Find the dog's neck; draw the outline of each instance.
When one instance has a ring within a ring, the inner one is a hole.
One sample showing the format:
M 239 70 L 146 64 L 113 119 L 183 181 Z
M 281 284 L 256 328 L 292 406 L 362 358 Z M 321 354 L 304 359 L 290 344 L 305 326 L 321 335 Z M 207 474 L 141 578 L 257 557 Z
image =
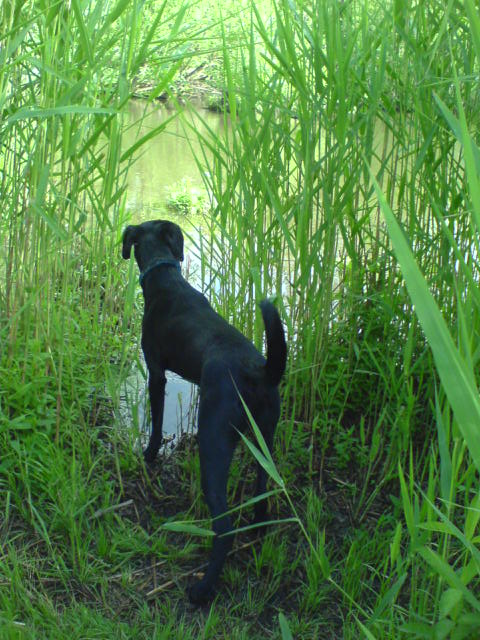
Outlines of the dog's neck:
M 160 267 L 173 267 L 180 271 L 181 271 L 180 263 L 178 260 L 165 258 L 157 258 L 144 269 L 141 273 L 139 277 L 139 281 L 142 288 L 147 275 L 152 271 Z

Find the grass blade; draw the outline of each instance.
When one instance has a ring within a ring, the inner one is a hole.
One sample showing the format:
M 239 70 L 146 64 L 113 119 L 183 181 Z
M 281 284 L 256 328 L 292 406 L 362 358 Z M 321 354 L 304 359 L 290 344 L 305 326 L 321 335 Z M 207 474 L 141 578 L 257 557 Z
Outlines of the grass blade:
M 172 522 L 168 522 L 163 524 L 161 528 L 166 530 L 178 533 L 187 533 L 187 534 L 205 537 L 212 537 L 216 534 L 210 529 L 204 528 L 199 526 L 193 522 L 181 521 L 176 521 Z
M 282 640 L 293 640 L 293 637 L 289 626 L 288 621 L 284 614 L 281 611 L 279 614 L 279 623 L 282 636 Z

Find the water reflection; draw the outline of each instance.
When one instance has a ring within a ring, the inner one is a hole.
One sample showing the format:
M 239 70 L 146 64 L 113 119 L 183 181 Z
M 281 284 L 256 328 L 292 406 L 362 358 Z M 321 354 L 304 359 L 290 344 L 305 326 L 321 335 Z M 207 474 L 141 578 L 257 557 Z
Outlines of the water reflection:
M 172 372 L 166 371 L 167 383 L 165 393 L 165 402 L 163 424 L 163 432 L 167 445 L 181 434 L 187 432 L 192 432 L 196 426 L 196 420 L 197 390 L 195 386 L 187 382 Z M 139 369 L 134 368 L 125 385 L 122 412 L 127 425 L 133 424 L 137 427 L 140 434 L 140 444 L 142 448 L 146 448 L 151 430 L 151 420 L 149 404 L 147 379 L 145 375 L 146 368 Z
M 193 187 L 203 187 L 202 177 L 195 159 L 195 154 L 202 159 L 204 151 L 198 138 L 194 135 L 188 136 L 188 122 L 199 134 L 206 133 L 208 128 L 219 133 L 224 127 L 223 116 L 203 109 L 186 108 L 181 117 L 174 117 L 175 111 L 161 103 L 151 104 L 141 101 L 129 102 L 127 127 L 124 137 L 124 150 L 130 148 L 136 141 L 173 117 L 166 125 L 165 129 L 146 143 L 137 153 L 136 160 L 128 172 L 127 181 L 127 197 L 126 202 L 127 210 L 132 213 L 135 221 L 142 221 L 165 213 L 166 202 L 171 189 L 182 180 L 187 179 Z

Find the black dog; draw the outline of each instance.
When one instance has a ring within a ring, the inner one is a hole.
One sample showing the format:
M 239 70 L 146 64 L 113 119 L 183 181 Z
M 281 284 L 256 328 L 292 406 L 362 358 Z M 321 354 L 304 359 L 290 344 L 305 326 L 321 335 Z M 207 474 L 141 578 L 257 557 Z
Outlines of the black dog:
M 238 429 L 243 430 L 249 424 L 238 394 L 244 399 L 261 431 L 268 446 L 272 448 L 274 431 L 279 417 L 280 403 L 277 387 L 285 370 L 287 350 L 283 328 L 277 311 L 270 302 L 262 301 L 261 310 L 266 330 L 267 352 L 266 360 L 245 337 L 214 311 L 204 296 L 189 285 L 181 275 L 179 261 L 183 261 L 183 235 L 178 225 L 167 221 L 157 220 L 126 228 L 123 235 L 123 258 L 129 259 L 132 245 L 139 269 L 145 304 L 142 329 L 142 345 L 149 373 L 149 390 L 152 419 L 152 433 L 144 457 L 149 462 L 153 461 L 161 444 L 165 386 L 167 369 L 200 386 L 198 433 L 202 488 L 213 519 L 214 541 L 210 560 L 205 576 L 189 588 L 191 602 L 200 603 L 209 600 L 213 595 L 216 582 L 233 541 L 233 535 L 221 535 L 232 531 L 230 516 L 224 514 L 227 510 L 226 492 L 228 471 L 238 437 Z M 266 486 L 266 472 L 258 465 L 256 495 L 264 493 Z M 265 500 L 255 504 L 255 522 L 263 522 L 266 517 Z

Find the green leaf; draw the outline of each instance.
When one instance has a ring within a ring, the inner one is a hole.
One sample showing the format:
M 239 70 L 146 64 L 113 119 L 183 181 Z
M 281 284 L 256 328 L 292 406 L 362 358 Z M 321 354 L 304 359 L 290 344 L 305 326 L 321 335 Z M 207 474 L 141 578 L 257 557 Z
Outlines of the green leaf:
M 76 21 L 78 26 L 80 38 L 80 42 L 82 47 L 91 66 L 93 66 L 93 59 L 92 48 L 90 42 L 91 37 L 88 32 L 83 18 L 82 12 L 82 8 L 79 3 L 79 0 L 72 0 L 72 4 L 71 4 Z
M 437 94 L 434 93 L 433 95 L 436 102 L 441 112 L 451 129 L 457 139 L 462 143 L 462 126 L 460 122 L 446 105 Z M 475 164 L 478 172 L 480 173 L 480 151 L 477 146 L 473 142 L 473 151 L 475 159 Z
M 436 640 L 446 640 L 452 637 L 450 634 L 455 625 L 455 621 L 448 619 L 442 619 L 432 626 L 433 634 L 433 638 Z
M 79 105 L 66 105 L 64 106 L 48 108 L 34 107 L 26 107 L 18 109 L 15 113 L 8 118 L 7 125 L 17 121 L 31 119 L 40 119 L 69 114 L 78 114 L 82 115 L 89 114 L 94 114 L 98 115 L 102 114 L 113 115 L 117 112 L 110 108 L 90 107 Z
M 370 640 L 376 640 L 375 636 L 371 633 L 369 629 L 356 618 L 357 622 L 357 623 L 367 639 Z
M 437 389 L 435 389 L 435 398 L 436 420 L 440 458 L 440 486 L 442 498 L 446 501 L 450 500 L 451 496 L 450 494 L 452 485 L 452 465 L 448 447 L 446 432 L 444 427 L 442 414 L 438 398 Z
M 176 112 L 164 121 L 159 125 L 151 130 L 146 134 L 139 139 L 124 152 L 120 159 L 120 162 L 123 162 L 130 157 L 143 145 L 163 131 L 172 120 L 178 116 Z
M 212 537 L 216 534 L 210 529 L 200 527 L 192 522 L 184 521 L 176 521 L 174 522 L 168 522 L 163 524 L 161 528 L 171 531 L 185 533 L 205 537 Z
M 269 475 L 280 487 L 284 488 L 284 482 L 277 470 L 270 452 L 261 432 L 254 419 L 248 407 L 237 389 L 241 401 L 260 447 L 261 451 L 250 442 L 243 433 L 239 431 L 241 437 L 256 459 Z
M 124 11 L 130 4 L 131 0 L 119 0 L 107 16 L 103 25 L 99 33 L 102 35 L 107 31 L 108 27 L 116 21 Z
M 407 577 L 405 572 L 387 591 L 375 609 L 369 621 L 371 624 L 382 616 L 387 609 L 391 608 L 396 600 L 399 593 Z
M 461 602 L 463 595 L 458 589 L 451 588 L 446 590 L 442 595 L 440 599 L 439 606 L 439 610 L 440 616 L 444 618 L 449 615 L 452 610 L 455 606 Z
M 463 147 L 464 162 L 471 200 L 472 205 L 471 210 L 478 231 L 480 231 L 480 182 L 479 178 L 480 170 L 480 151 L 469 132 L 467 122 L 465 111 L 463 105 L 460 86 L 454 65 L 454 76 L 457 104 L 460 118 L 457 120 L 445 104 L 437 96 L 436 98 L 442 112 L 452 128 L 456 137 Z M 451 63 L 455 64 L 453 58 Z
M 296 517 L 289 517 L 276 520 L 271 520 L 259 522 L 235 529 L 234 531 L 221 535 L 230 535 L 263 527 L 287 523 L 299 523 L 299 519 Z
M 400 554 L 401 545 L 402 529 L 402 524 L 400 520 L 397 524 L 392 542 L 390 545 L 390 561 L 392 568 L 397 560 Z
M 273 462 L 273 460 L 266 458 L 262 453 L 243 433 L 239 432 L 241 437 L 257 461 L 264 469 L 268 474 L 279 486 L 283 487 L 284 485 L 283 479 L 279 475 Z
M 458 539 L 471 554 L 478 567 L 480 567 L 480 551 L 475 544 L 475 540 L 468 537 L 433 503 L 429 501 L 427 496 L 422 492 L 422 494 L 429 503 L 431 507 L 442 521 L 443 522 L 429 522 L 419 525 L 421 528 L 439 532 L 454 536 Z M 469 527 L 468 514 L 464 529 L 473 537 L 474 533 Z
M 465 520 L 465 536 L 467 540 L 472 540 L 474 536 L 477 529 L 480 518 L 480 493 L 476 493 L 472 500 L 471 504 L 467 508 L 467 512 Z
M 478 10 L 478 3 L 476 8 L 473 0 L 465 0 L 464 3 L 470 25 L 470 29 L 472 34 L 472 38 L 476 54 L 477 59 L 477 63 L 480 62 L 480 16 Z
M 405 519 L 409 532 L 412 538 L 415 536 L 415 525 L 413 507 L 410 498 L 407 486 L 405 480 L 402 468 L 399 461 L 398 467 L 400 486 Z
M 271 496 L 279 495 L 279 494 L 283 493 L 281 488 L 277 488 L 258 495 L 251 498 L 237 506 L 232 508 L 227 511 L 226 514 L 231 514 L 238 511 L 249 507 Z M 217 517 L 223 517 L 224 513 Z
M 279 614 L 279 623 L 282 636 L 282 640 L 293 640 L 293 637 L 291 632 L 289 626 L 287 619 L 284 614 L 281 611 Z
M 466 587 L 450 565 L 437 553 L 430 548 L 425 546 L 418 549 L 418 552 L 422 557 L 439 576 L 442 577 L 449 586 L 459 591 L 472 607 L 478 611 L 480 611 L 480 602 Z

